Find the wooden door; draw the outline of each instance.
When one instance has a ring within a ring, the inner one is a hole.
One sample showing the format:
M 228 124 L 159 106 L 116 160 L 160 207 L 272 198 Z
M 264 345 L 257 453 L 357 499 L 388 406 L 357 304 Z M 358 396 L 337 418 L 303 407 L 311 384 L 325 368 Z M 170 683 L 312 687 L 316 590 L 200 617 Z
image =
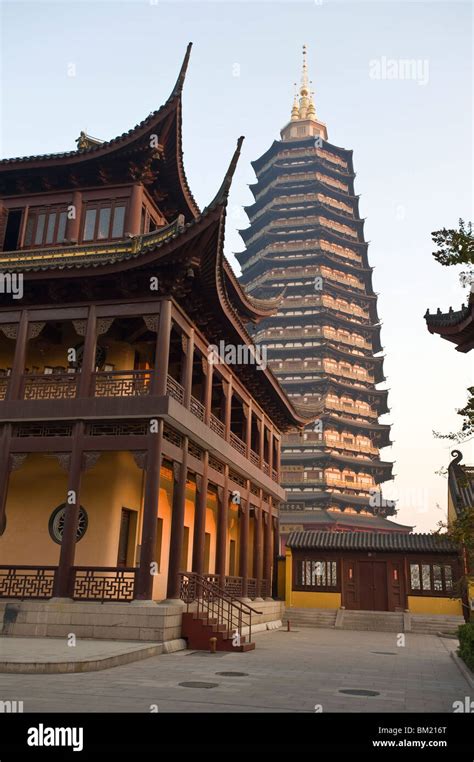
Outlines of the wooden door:
M 359 597 L 360 609 L 364 610 L 379 611 L 384 611 L 388 610 L 387 571 L 385 561 L 360 561 L 358 565 L 359 569 Z
M 128 566 L 127 565 L 129 546 L 130 527 L 131 519 L 131 511 L 127 509 L 122 509 L 119 539 L 117 566 L 122 567 Z

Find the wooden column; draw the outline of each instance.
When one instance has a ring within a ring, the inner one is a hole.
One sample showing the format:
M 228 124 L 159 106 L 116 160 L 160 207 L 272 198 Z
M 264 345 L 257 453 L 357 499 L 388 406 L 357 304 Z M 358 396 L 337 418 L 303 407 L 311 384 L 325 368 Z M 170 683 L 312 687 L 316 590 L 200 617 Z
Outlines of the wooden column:
M 247 458 L 250 458 L 251 444 L 252 420 L 252 406 L 251 402 L 245 407 L 246 413 L 246 436 L 245 440 L 246 442 Z
M 278 517 L 274 516 L 272 517 L 273 533 L 273 567 L 272 590 L 272 597 L 277 600 L 278 597 L 278 567 L 279 545 L 279 521 Z
M 260 506 L 254 509 L 254 532 L 253 555 L 253 576 L 256 580 L 257 599 L 261 597 L 260 586 L 261 588 L 262 572 L 262 494 L 260 489 Z
M 193 543 L 192 571 L 200 575 L 204 574 L 205 531 L 208 485 L 208 473 L 209 453 L 205 450 L 203 460 L 203 471 L 202 476 L 196 478 L 197 487 L 195 509 Z
M 226 463 L 224 466 L 224 487 L 218 487 L 218 506 L 217 529 L 216 564 L 215 573 L 221 577 L 221 585 L 223 585 L 226 571 L 227 542 L 228 524 L 229 498 L 229 467 Z
M 6 399 L 11 400 L 19 399 L 21 390 L 23 376 L 25 371 L 27 347 L 28 343 L 28 310 L 23 310 L 20 317 L 20 321 L 18 325 L 13 363 L 6 394 Z
M 189 409 L 192 389 L 193 366 L 194 360 L 194 330 L 193 328 L 190 336 L 183 336 L 183 341 L 185 357 L 182 369 L 181 383 L 184 389 L 184 406 Z
M 80 373 L 78 392 L 78 397 L 85 397 L 90 396 L 92 384 L 92 375 L 96 368 L 97 331 L 97 326 L 96 309 L 95 305 L 90 305 L 89 310 L 86 329 L 82 362 Z
M 185 435 L 183 439 L 182 453 L 183 457 L 181 464 L 173 463 L 174 479 L 170 547 L 169 565 L 168 570 L 167 599 L 180 599 L 180 583 L 179 572 L 187 569 L 180 569 L 184 532 L 185 502 L 186 493 L 188 453 L 188 439 Z
M 263 561 L 263 577 L 267 582 L 267 597 L 271 597 L 272 585 L 271 586 L 272 564 L 273 560 L 272 553 L 272 539 L 273 533 L 271 509 L 271 503 L 268 512 L 264 512 L 263 517 L 264 544 Z
M 24 242 L 26 231 L 26 226 L 30 208 L 27 204 L 23 209 L 23 211 L 18 239 L 17 248 L 20 249 L 24 247 Z
M 264 435 L 265 431 L 264 418 L 260 419 L 259 420 L 259 453 L 260 468 L 263 468 L 264 456 Z
M 225 381 L 224 384 L 225 406 L 225 416 L 224 420 L 225 426 L 225 436 L 227 442 L 230 438 L 231 422 L 231 417 L 232 395 L 232 381 L 230 380 L 229 382 Z
M 81 420 L 74 424 L 72 439 L 72 448 L 70 460 L 66 504 L 64 523 L 59 562 L 54 581 L 53 596 L 61 598 L 72 596 L 72 592 L 70 584 L 71 570 L 74 565 L 77 533 L 80 505 L 80 490 L 82 471 L 82 465 L 84 424 Z
M 272 427 L 269 431 L 269 462 L 268 460 L 269 466 L 269 474 L 270 478 L 274 478 L 272 477 L 273 461 L 273 452 L 274 440 L 273 429 Z
M 277 472 L 277 478 L 278 482 L 280 481 L 281 467 L 281 441 L 279 438 L 276 443 L 276 464 L 275 462 L 273 467 L 274 467 Z
M 161 301 L 160 308 L 159 324 L 155 352 L 155 365 L 151 388 L 151 395 L 163 396 L 166 394 L 167 386 L 167 379 L 169 362 L 170 340 L 172 321 L 172 307 L 171 300 L 168 299 Z
M 141 539 L 140 562 L 136 575 L 135 591 L 134 595 L 135 599 L 151 600 L 153 592 L 153 577 L 151 571 L 151 564 L 156 561 L 157 520 L 158 516 L 161 467 L 162 455 L 163 433 L 164 421 L 158 418 L 157 431 L 148 433 L 148 446 L 146 460 L 142 532 Z
M 242 501 L 240 509 L 239 554 L 239 575 L 242 579 L 242 598 L 248 598 L 248 570 L 249 548 L 249 526 L 250 500 Z
M 6 516 L 6 504 L 7 500 L 10 471 L 10 453 L 11 425 L 6 423 L 0 430 L 0 537 L 5 530 Z
M 137 235 L 140 233 L 143 196 L 143 185 L 140 183 L 135 183 L 132 188 L 129 204 L 126 226 L 126 233 L 130 235 Z
M 80 238 L 81 210 L 82 212 L 82 193 L 76 190 L 73 194 L 72 202 L 68 209 L 68 215 L 66 229 L 66 240 L 71 243 L 78 243 Z M 74 218 L 70 217 L 69 216 L 70 209 L 71 205 L 74 209 Z
M 205 416 L 204 421 L 205 425 L 209 425 L 211 413 L 212 403 L 213 372 L 213 363 L 207 362 L 204 397 Z M 204 366 L 205 361 L 204 357 L 202 361 Z

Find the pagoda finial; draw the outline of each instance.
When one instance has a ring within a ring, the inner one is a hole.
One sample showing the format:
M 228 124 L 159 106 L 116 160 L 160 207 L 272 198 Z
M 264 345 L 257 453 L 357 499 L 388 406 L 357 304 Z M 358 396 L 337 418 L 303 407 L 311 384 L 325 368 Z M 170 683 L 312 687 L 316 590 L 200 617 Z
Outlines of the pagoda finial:
M 299 110 L 301 119 L 306 119 L 309 105 L 309 86 L 307 62 L 307 48 L 305 43 L 302 50 L 303 52 L 303 60 L 301 81 L 300 94 L 300 106 Z
M 298 94 L 296 82 L 294 84 L 295 90 L 293 104 L 291 112 L 291 121 L 294 121 L 299 119 L 300 117 L 298 97 Z

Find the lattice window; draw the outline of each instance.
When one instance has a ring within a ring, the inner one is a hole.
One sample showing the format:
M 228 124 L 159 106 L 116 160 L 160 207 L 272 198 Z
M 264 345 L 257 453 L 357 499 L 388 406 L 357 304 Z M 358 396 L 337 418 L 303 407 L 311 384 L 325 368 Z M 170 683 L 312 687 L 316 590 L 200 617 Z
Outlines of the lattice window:
M 54 542 L 58 544 L 62 543 L 66 509 L 71 506 L 68 506 L 64 503 L 56 508 L 51 515 L 48 528 L 51 537 Z M 79 510 L 79 516 L 76 537 L 76 542 L 80 541 L 86 533 L 88 525 L 88 516 L 86 510 L 81 506 Z

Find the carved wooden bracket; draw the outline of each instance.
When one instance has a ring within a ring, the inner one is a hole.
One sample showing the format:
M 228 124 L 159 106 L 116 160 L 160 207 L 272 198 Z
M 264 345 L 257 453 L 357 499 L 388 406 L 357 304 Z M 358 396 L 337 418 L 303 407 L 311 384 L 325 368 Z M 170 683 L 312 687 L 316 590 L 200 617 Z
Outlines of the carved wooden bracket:
M 77 334 L 81 336 L 85 336 L 86 332 L 87 324 L 87 320 L 85 319 L 82 319 L 78 320 L 72 320 L 72 322 L 74 329 L 76 333 Z
M 147 466 L 147 455 L 148 455 L 147 451 L 143 450 L 144 451 L 132 451 L 132 455 L 136 464 L 138 468 L 142 470 L 146 470 Z
M 18 332 L 18 323 L 7 323 L 3 324 L 0 324 L 0 331 L 2 331 L 7 338 L 16 339 Z
M 28 339 L 36 338 L 40 334 L 44 327 L 46 323 L 44 322 L 32 322 L 28 324 L 28 330 L 27 335 Z
M 157 313 L 153 315 L 143 315 L 143 319 L 148 330 L 157 334 L 159 326 L 159 317 Z
M 85 472 L 91 468 L 95 466 L 101 456 L 102 452 L 89 451 L 85 451 L 82 456 L 82 470 Z
M 71 457 L 71 452 L 54 452 L 46 454 L 46 457 L 52 458 L 56 458 L 62 470 L 67 473 L 70 471 Z
M 106 334 L 112 325 L 114 321 L 115 317 L 110 317 L 108 318 L 99 318 L 97 321 L 97 335 L 101 335 Z
M 180 476 L 181 464 L 175 461 L 173 461 L 173 477 L 175 481 L 178 481 Z
M 9 468 L 10 472 L 14 472 L 20 468 L 27 457 L 28 453 L 11 453 L 9 459 Z

